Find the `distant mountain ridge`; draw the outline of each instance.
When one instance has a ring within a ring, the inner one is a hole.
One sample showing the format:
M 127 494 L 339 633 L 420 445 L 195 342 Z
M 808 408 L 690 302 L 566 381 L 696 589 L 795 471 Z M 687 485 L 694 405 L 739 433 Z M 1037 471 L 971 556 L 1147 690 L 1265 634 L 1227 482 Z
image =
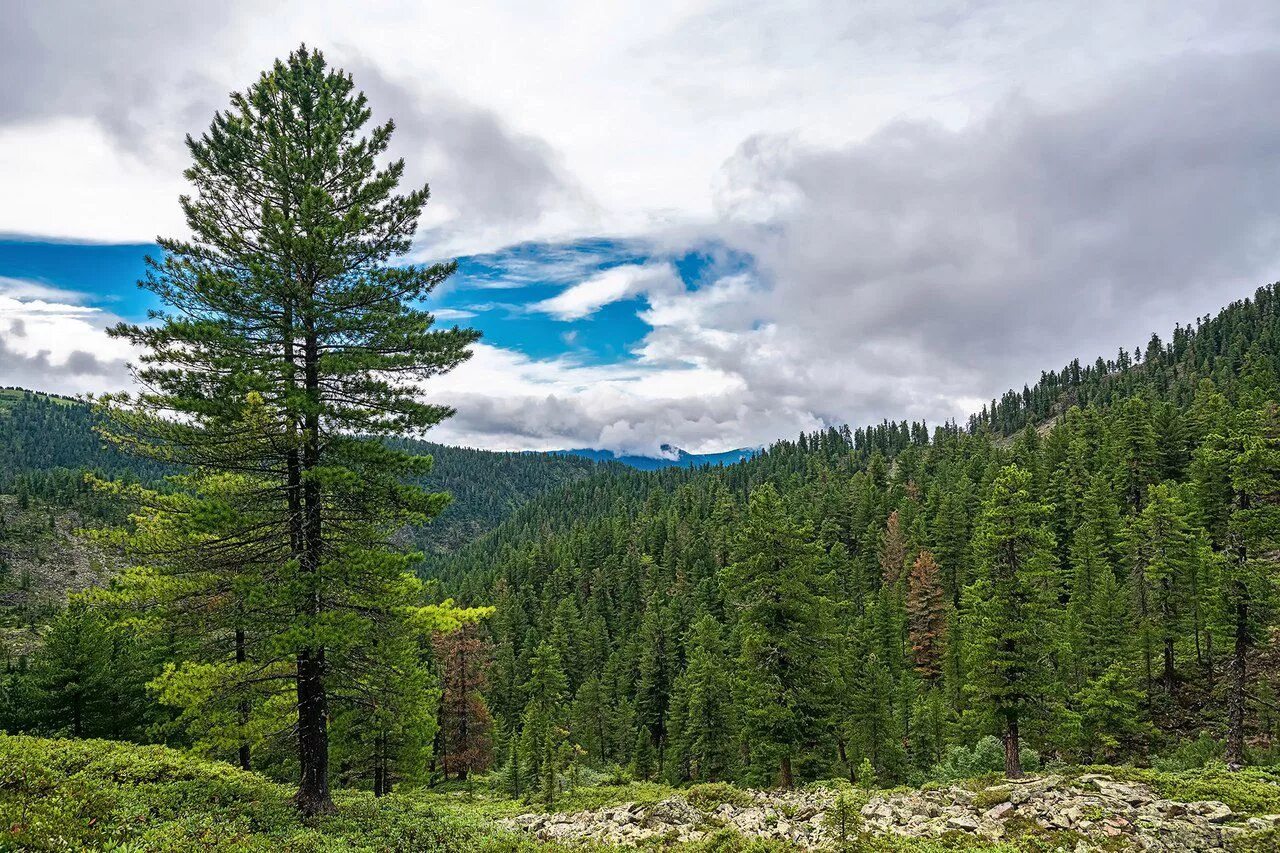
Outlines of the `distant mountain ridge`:
M 659 450 L 665 455 L 656 457 L 628 454 L 619 454 L 609 450 L 580 448 L 548 452 L 554 455 L 575 456 L 598 462 L 617 462 L 639 470 L 649 471 L 670 468 L 693 468 L 709 465 L 713 466 L 730 465 L 753 457 L 762 452 L 763 448 L 741 448 L 717 453 L 703 454 L 692 454 L 680 448 L 665 443 Z

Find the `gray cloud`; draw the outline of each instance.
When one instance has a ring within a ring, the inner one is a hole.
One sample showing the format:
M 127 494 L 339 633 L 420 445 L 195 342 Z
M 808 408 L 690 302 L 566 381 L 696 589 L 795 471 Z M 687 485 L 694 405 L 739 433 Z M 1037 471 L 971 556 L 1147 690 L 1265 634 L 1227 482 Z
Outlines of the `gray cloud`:
M 155 0 L 132 0 L 128 3 L 106 5 L 88 0 L 17 0 L 6 5 L 0 33 L 0 77 L 6 81 L 0 96 L 0 125 L 66 117 L 90 118 L 104 128 L 122 147 L 139 154 L 173 146 L 175 139 L 155 139 L 154 131 L 161 116 L 191 130 L 197 130 L 222 103 L 222 87 L 202 71 L 203 64 L 232 32 L 238 10 L 247 4 L 236 0 L 221 5 L 222 14 L 210 14 L 208 7 Z
M 730 241 L 755 254 L 771 287 L 760 316 L 776 328 L 773 357 L 759 358 L 759 335 L 702 354 L 717 366 L 740 375 L 755 394 L 793 393 L 802 399 L 802 412 L 856 421 L 906 415 L 963 415 L 965 400 L 984 399 L 1037 377 L 1038 370 L 1144 343 L 1152 330 L 1165 335 L 1176 321 L 1190 321 L 1276 277 L 1280 224 L 1280 125 L 1270 107 L 1280 93 L 1280 53 L 1184 56 L 1120 79 L 1111 91 L 1074 106 L 1053 109 L 1013 97 L 959 132 L 926 122 L 899 121 L 860 143 L 840 148 L 809 148 L 787 135 L 750 138 L 726 165 L 718 194 Z M 675 328 L 663 351 L 677 353 L 697 346 L 699 337 Z
M 129 380 L 128 366 L 124 360 L 104 359 L 88 351 L 74 350 L 58 361 L 52 360 L 50 351 L 39 351 L 31 354 L 18 352 L 8 346 L 4 339 L 0 337 L 0 376 L 5 384 L 57 393 L 72 394 L 127 387 Z
M 558 153 L 542 139 L 512 130 L 492 111 L 464 102 L 440 90 L 414 91 L 406 83 L 394 80 L 368 59 L 361 58 L 341 63 L 353 76 L 368 97 L 376 121 L 396 120 L 393 153 L 406 159 L 406 186 L 430 183 L 434 204 L 447 204 L 452 214 L 445 223 L 428 230 L 421 241 L 428 251 L 440 240 L 477 237 L 487 231 L 509 233 L 512 227 L 536 225 L 548 212 L 591 212 L 593 204 L 562 162 Z M 344 47 L 336 55 L 352 52 Z

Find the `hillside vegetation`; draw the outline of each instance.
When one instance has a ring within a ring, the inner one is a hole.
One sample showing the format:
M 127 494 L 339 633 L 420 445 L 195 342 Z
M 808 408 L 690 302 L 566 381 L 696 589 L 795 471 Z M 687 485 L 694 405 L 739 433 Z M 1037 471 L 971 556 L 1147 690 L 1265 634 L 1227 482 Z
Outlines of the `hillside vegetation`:
M 0 395 L 0 597 L 11 649 L 0 682 L 0 733 L 0 774 L 0 845 L 46 849 L 459 850 L 584 841 L 738 851 L 822 844 L 846 849 L 1157 850 L 1275 849 L 1280 698 L 1280 284 L 1114 358 L 1072 363 L 994 401 L 963 424 L 892 423 L 809 432 L 733 466 L 642 472 L 565 457 L 445 448 L 412 440 L 452 414 L 423 388 L 470 358 L 479 331 L 439 325 L 425 305 L 457 265 L 406 263 L 430 189 L 402 183 L 406 164 L 389 156 L 394 122 L 378 123 L 353 78 L 304 44 L 258 76 L 188 142 L 183 238 L 162 238 L 140 284 L 162 306 L 143 324 L 120 323 L 107 332 L 137 349 L 137 394 L 108 396 L 97 406 L 11 389 Z M 567 807 L 588 814 L 551 820 L 544 814 Z
M 98 416 L 82 401 L 19 389 L 5 389 L 0 401 L 0 491 L 29 496 L 101 517 L 117 517 L 119 507 L 93 492 L 82 476 L 87 470 L 111 479 L 151 483 L 177 470 L 121 451 L 103 441 L 93 430 Z M 391 444 L 418 455 L 430 455 L 435 462 L 430 473 L 420 483 L 428 489 L 452 494 L 452 504 L 428 525 L 408 530 L 413 545 L 433 553 L 448 552 L 478 537 L 503 520 L 532 497 L 610 467 L 577 457 L 538 453 L 498 452 L 453 447 L 425 441 L 398 439 Z
M 1010 394 L 963 427 L 888 422 L 864 429 L 829 430 L 778 443 L 753 460 L 718 471 L 631 473 L 588 479 L 525 506 L 489 536 L 430 567 L 452 594 L 497 605 L 487 703 L 505 737 L 497 752 L 511 791 L 533 790 L 575 763 L 683 783 L 727 779 L 761 786 L 833 776 L 895 784 L 937 776 L 984 735 L 1000 735 L 1031 768 L 1056 762 L 1152 762 L 1193 767 L 1212 760 L 1271 763 L 1277 723 L 1272 689 L 1276 510 L 1280 497 L 1280 426 L 1276 413 L 1280 290 L 1269 287 L 1143 351 L 1049 375 L 1024 394 Z

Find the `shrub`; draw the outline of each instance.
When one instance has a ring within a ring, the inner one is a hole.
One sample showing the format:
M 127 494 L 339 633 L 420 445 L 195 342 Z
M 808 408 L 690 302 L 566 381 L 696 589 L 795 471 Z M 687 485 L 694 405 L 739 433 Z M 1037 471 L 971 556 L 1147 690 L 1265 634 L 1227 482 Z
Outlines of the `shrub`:
M 1004 750 L 1002 741 L 998 738 L 989 735 L 982 738 L 972 747 L 954 746 L 949 749 L 944 760 L 930 769 L 929 778 L 936 780 L 943 781 L 975 777 L 1004 771 Z M 1020 751 L 1020 765 L 1025 772 L 1037 769 L 1039 765 L 1039 754 L 1034 750 L 1025 746 Z
M 730 784 L 722 782 L 712 782 L 693 785 L 685 793 L 686 799 L 692 804 L 704 810 L 710 810 L 723 803 L 727 803 L 739 807 L 750 805 L 751 801 L 750 795 Z
M 1202 734 L 1195 740 L 1182 742 L 1174 749 L 1154 759 L 1152 763 L 1156 769 L 1164 771 L 1183 771 L 1203 768 L 1215 760 L 1220 760 L 1223 754 L 1223 744 L 1207 734 Z
M 107 741 L 79 741 L 0 735 L 0 824 L 8 829 L 3 843 L 30 850 L 99 849 L 165 851 L 212 849 L 234 851 L 305 850 L 464 850 L 477 844 L 484 829 L 442 814 L 409 796 L 395 795 L 376 799 L 366 792 L 346 791 L 337 794 L 339 813 L 303 824 L 292 804 L 290 789 L 223 763 L 203 760 L 166 747 L 134 745 Z

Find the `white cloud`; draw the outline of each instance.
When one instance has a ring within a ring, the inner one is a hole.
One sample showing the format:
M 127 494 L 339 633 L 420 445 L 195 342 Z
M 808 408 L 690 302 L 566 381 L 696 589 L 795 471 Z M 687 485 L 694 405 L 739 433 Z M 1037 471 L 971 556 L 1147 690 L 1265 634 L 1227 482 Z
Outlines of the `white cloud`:
M 469 319 L 476 317 L 476 312 L 470 310 L 446 308 L 438 308 L 430 311 L 436 319 L 440 321 L 453 321 Z
M 643 265 L 622 265 L 602 271 L 584 281 L 569 287 L 555 296 L 530 305 L 528 310 L 549 314 L 561 320 L 576 320 L 589 316 L 608 304 L 643 294 L 652 298 L 662 294 L 683 291 L 684 286 L 675 270 L 668 264 L 647 264 Z
M 116 319 L 99 309 L 39 298 L 50 293 L 22 293 L 30 283 L 13 286 L 7 282 L 0 282 L 0 384 L 13 385 L 69 395 L 127 389 L 131 383 L 126 363 L 136 356 L 129 344 L 106 336 L 105 326 Z

